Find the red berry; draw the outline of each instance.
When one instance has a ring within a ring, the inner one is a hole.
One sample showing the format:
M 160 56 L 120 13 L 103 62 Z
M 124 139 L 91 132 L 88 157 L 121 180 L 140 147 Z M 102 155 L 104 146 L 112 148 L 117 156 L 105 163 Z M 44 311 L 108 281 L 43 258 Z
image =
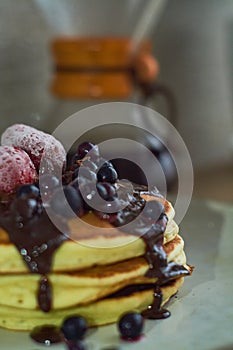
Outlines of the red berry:
M 24 184 L 28 183 L 32 183 L 36 181 L 38 176 L 35 167 L 30 158 L 26 152 L 16 147 L 4 146 L 0 146 L 0 191 L 8 193 L 14 192 L 18 186 Z
M 63 168 L 65 164 L 66 158 L 66 153 L 64 148 L 61 143 L 57 140 L 51 135 L 38 130 L 32 127 L 22 124 L 14 124 L 6 129 L 1 138 L 2 145 L 7 146 L 14 146 L 18 147 L 22 149 L 28 153 L 36 168 L 39 169 L 42 156 L 44 151 L 47 153 L 45 153 L 46 161 L 48 161 L 48 166 L 47 171 L 52 172 L 56 168 Z

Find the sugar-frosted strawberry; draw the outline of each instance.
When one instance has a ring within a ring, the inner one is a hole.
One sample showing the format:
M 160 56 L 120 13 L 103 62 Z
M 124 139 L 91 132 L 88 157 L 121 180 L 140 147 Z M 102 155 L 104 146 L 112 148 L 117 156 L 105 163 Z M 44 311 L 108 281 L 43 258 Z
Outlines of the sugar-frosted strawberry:
M 16 147 L 10 146 L 0 146 L 0 191 L 7 193 L 11 193 L 15 191 L 18 186 L 27 183 L 32 183 L 36 181 L 38 177 L 38 175 L 34 165 L 31 160 L 28 154 L 23 150 Z
M 29 126 L 22 124 L 14 124 L 6 129 L 2 136 L 1 141 L 2 145 L 13 146 L 19 147 L 28 153 L 35 166 L 37 170 L 39 170 L 42 157 L 43 155 L 43 164 L 46 158 L 46 171 L 52 172 L 56 169 L 61 169 L 64 167 L 66 159 L 66 153 L 64 148 L 62 144 L 56 139 L 51 135 L 41 131 Z

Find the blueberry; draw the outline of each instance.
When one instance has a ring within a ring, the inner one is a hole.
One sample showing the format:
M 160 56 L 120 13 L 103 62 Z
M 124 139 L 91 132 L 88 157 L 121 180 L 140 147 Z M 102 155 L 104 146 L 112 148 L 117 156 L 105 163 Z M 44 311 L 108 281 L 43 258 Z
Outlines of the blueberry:
M 39 215 L 42 211 L 42 206 L 40 202 L 35 198 L 31 198 L 19 197 L 12 202 L 11 209 L 13 209 L 16 213 L 16 220 L 21 222 L 24 221 L 24 222 L 29 220 L 33 218 L 35 215 Z
M 109 161 L 101 157 L 100 157 L 96 160 L 95 161 L 95 165 L 96 163 L 97 167 L 103 167 L 105 166 L 114 168 L 113 164 Z
M 59 179 L 55 176 L 50 174 L 46 174 L 46 175 L 41 176 L 39 181 L 40 191 L 45 197 L 45 198 L 49 198 L 52 194 L 55 188 L 59 186 Z
M 85 319 L 81 316 L 77 315 L 66 318 L 63 322 L 62 327 L 61 329 L 63 333 L 65 338 L 69 341 L 77 341 L 82 340 L 87 330 L 87 323 Z
M 116 171 L 113 167 L 108 165 L 103 165 L 99 170 L 97 174 L 97 178 L 99 182 L 104 182 L 115 183 L 118 177 L 118 175 Z
M 102 182 L 104 183 L 97 183 L 97 185 L 96 186 L 99 194 L 104 200 L 111 201 L 116 197 L 116 188 L 113 186 L 114 185 L 106 182 Z
M 64 192 L 67 200 L 69 204 L 75 213 L 79 216 L 81 216 L 83 213 L 83 199 L 80 192 L 72 187 L 70 186 L 65 186 L 64 188 Z
M 144 319 L 140 313 L 133 312 L 129 312 L 125 314 L 119 319 L 118 326 L 118 328 L 123 339 L 129 340 L 132 339 L 132 340 L 138 338 L 142 333 L 144 323 Z
M 71 209 L 77 214 L 75 215 L 82 216 L 84 213 L 84 209 L 83 200 L 81 195 L 79 191 L 73 187 L 68 185 L 61 188 L 57 189 L 54 193 L 51 199 L 50 204 L 54 212 L 62 216 L 64 216 L 68 218 L 73 216 L 72 211 L 71 213 L 68 207 L 67 209 L 67 201 Z
M 84 177 L 80 176 L 78 177 L 73 180 L 72 179 L 71 186 L 73 187 L 77 190 L 79 190 L 79 188 L 86 185 L 87 184 L 87 180 Z
M 155 200 L 151 200 L 151 201 L 146 202 L 145 206 L 142 212 L 144 217 L 149 220 L 151 221 L 155 221 L 156 222 L 159 218 L 162 213 L 164 213 L 164 204 L 159 201 Z
M 90 142 L 84 142 L 78 146 L 77 153 L 81 158 L 84 158 L 88 153 L 88 152 L 92 151 L 91 154 L 93 156 L 99 156 L 99 153 L 98 146 L 93 144 Z
M 83 200 L 84 202 L 84 206 L 85 210 L 90 210 L 93 204 L 93 201 L 95 201 L 97 192 L 96 186 L 96 182 L 92 182 L 80 177 L 79 180 L 79 189 L 82 195 Z M 81 184 L 80 182 L 81 179 Z
M 35 198 L 39 197 L 40 193 L 39 188 L 36 186 L 32 184 L 25 184 L 21 186 L 20 186 L 17 191 L 16 194 L 17 197 L 35 197 Z

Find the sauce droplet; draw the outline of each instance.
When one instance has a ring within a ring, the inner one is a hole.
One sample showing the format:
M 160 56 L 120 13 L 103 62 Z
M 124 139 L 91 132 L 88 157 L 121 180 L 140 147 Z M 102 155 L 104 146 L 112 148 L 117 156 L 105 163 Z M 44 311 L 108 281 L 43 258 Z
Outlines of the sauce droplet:
M 31 331 L 30 336 L 32 339 L 38 343 L 41 343 L 45 345 L 49 346 L 52 344 L 59 343 L 63 341 L 64 341 L 63 336 L 61 332 L 59 327 L 51 325 L 42 325 L 44 326 L 40 326 L 36 327 Z

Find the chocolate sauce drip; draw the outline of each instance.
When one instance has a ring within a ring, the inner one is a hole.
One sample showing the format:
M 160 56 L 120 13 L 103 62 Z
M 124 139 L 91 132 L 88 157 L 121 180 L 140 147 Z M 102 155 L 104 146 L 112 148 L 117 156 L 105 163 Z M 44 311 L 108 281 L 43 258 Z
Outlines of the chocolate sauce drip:
M 167 256 L 163 248 L 164 232 L 166 228 L 167 218 L 164 213 L 161 218 L 156 222 L 146 234 L 142 236 L 142 238 L 146 245 L 146 250 L 145 257 L 149 265 L 149 269 L 146 273 L 146 277 L 151 278 L 157 277 L 158 279 L 156 283 L 159 285 L 165 284 L 167 282 L 176 278 L 189 274 L 189 272 L 186 268 L 181 265 L 174 262 L 167 262 Z
M 151 229 L 145 234 L 142 237 L 146 245 L 146 250 L 145 257 L 149 265 L 149 269 L 146 274 L 146 277 L 151 278 L 157 277 L 160 278 L 162 277 L 162 268 L 165 268 L 167 265 L 167 257 L 165 252 L 163 248 L 163 242 L 164 236 L 163 234 L 165 230 L 167 222 L 167 218 L 165 214 L 156 222 L 157 223 L 152 225 Z
M 59 343 L 63 341 L 63 336 L 59 327 L 54 326 L 50 325 L 46 325 L 42 326 L 39 326 L 34 328 L 30 334 L 31 338 L 35 341 L 39 343 L 41 343 L 48 346 L 52 344 Z
M 141 292 L 148 290 L 154 290 L 153 294 L 154 298 L 152 305 L 148 306 L 148 308 L 142 312 L 142 314 L 145 318 L 154 319 L 162 319 L 166 318 L 170 316 L 170 312 L 166 309 L 161 307 L 162 301 L 162 293 L 160 288 L 159 285 L 152 283 L 148 284 L 143 284 L 126 286 L 118 291 L 113 293 L 107 297 L 107 299 L 116 298 L 118 298 L 128 296 L 134 293 Z
M 185 267 L 174 262 L 167 262 L 167 255 L 163 248 L 164 234 L 167 225 L 168 219 L 164 211 L 163 211 L 157 221 L 152 224 L 145 219 L 143 222 L 138 221 L 136 226 L 130 229 L 130 234 L 140 235 L 144 241 L 146 246 L 146 252 L 144 256 L 148 263 L 149 268 L 145 275 L 147 278 L 157 278 L 156 284 L 154 286 L 154 298 L 153 302 L 143 314 L 145 317 L 155 319 L 168 317 L 170 315 L 169 311 L 165 309 L 161 309 L 162 295 L 160 288 L 160 286 L 172 280 L 182 276 L 188 275 L 189 271 Z M 156 190 L 148 191 L 145 186 L 138 185 L 134 185 L 134 193 L 132 202 L 123 210 L 120 217 L 122 219 L 114 223 L 117 226 L 126 224 L 135 218 L 140 213 L 146 203 L 141 196 L 142 194 L 156 196 L 161 198 L 162 197 Z M 141 227 L 148 229 L 147 232 L 141 235 Z M 148 286 L 144 287 L 148 289 Z
M 0 226 L 5 229 L 9 236 L 10 241 L 15 245 L 28 268 L 32 273 L 36 273 L 42 275 L 38 287 L 38 304 L 43 311 L 47 312 L 51 309 L 52 301 L 52 290 L 48 279 L 45 275 L 50 272 L 54 253 L 59 246 L 66 240 L 68 239 L 68 235 L 62 234 L 51 221 L 41 203 L 35 201 L 35 199 L 29 198 L 15 198 L 7 211 L 2 213 L 0 217 Z M 68 226 L 64 226 L 64 227 L 68 233 Z
M 161 308 L 162 298 L 162 294 L 160 286 L 172 280 L 182 276 L 188 275 L 189 271 L 185 267 L 174 262 L 168 262 L 166 253 L 163 247 L 164 238 L 164 234 L 167 225 L 168 219 L 165 213 L 162 213 L 157 221 L 152 226 L 148 232 L 147 231 L 142 237 L 146 245 L 146 249 L 145 258 L 149 264 L 149 268 L 145 275 L 146 277 L 151 278 L 158 278 L 154 287 L 154 297 L 152 305 L 148 306 L 147 310 L 142 313 L 144 317 L 151 319 L 161 319 L 169 317 L 170 313 L 167 309 Z
M 170 312 L 166 309 L 161 307 L 162 301 L 162 293 L 160 287 L 157 285 L 155 285 L 153 294 L 154 298 L 152 305 L 148 306 L 148 308 L 142 312 L 142 315 L 147 318 L 152 319 L 162 319 L 166 318 L 170 316 Z
M 10 207 L 0 218 L 0 225 L 8 232 L 10 240 L 17 248 L 23 259 L 31 272 L 41 274 L 38 291 L 38 304 L 41 310 L 48 312 L 52 306 L 52 291 L 47 275 L 50 272 L 54 253 L 63 242 L 68 239 L 68 235 L 62 234 L 50 220 L 46 212 L 39 202 L 36 208 L 35 205 L 30 208 L 29 199 L 16 198 L 12 203 Z M 145 259 L 148 261 L 149 268 L 145 275 L 147 278 L 157 278 L 157 282 L 153 285 L 154 291 L 154 300 L 152 305 L 144 312 L 144 316 L 151 318 L 164 318 L 169 316 L 169 312 L 161 308 L 162 293 L 159 286 L 179 277 L 189 274 L 188 270 L 181 265 L 172 262 L 168 263 L 166 253 L 163 248 L 164 234 L 168 219 L 164 211 L 155 223 L 145 218 L 140 220 L 133 220 L 140 214 L 144 207 L 146 202 L 140 195 L 145 194 L 160 197 L 162 197 L 155 189 L 150 191 L 144 186 L 138 185 L 134 185 L 134 192 L 129 205 L 117 214 L 117 218 L 113 225 L 118 227 L 124 231 L 124 225 L 133 222 L 128 233 L 138 235 L 144 240 L 146 247 Z M 64 224 L 65 231 L 68 231 L 68 225 Z M 143 228 L 144 234 L 141 233 Z
M 118 291 L 113 293 L 106 298 L 115 298 L 128 296 L 134 293 L 138 292 L 142 292 L 148 290 L 154 290 L 153 295 L 154 293 L 154 299 L 153 304 L 149 306 L 146 310 L 142 312 L 142 315 L 146 318 L 155 319 L 159 319 L 166 318 L 170 316 L 170 312 L 167 310 L 163 308 L 161 308 L 162 298 L 162 293 L 159 286 L 151 283 L 150 284 L 146 284 L 132 285 L 125 287 Z
M 52 293 L 51 286 L 49 282 L 48 278 L 46 275 L 42 275 L 39 282 L 38 295 L 37 293 L 38 304 L 41 310 L 45 312 L 49 312 L 51 310 L 52 304 Z
M 145 259 L 146 259 L 149 265 L 149 269 L 146 274 L 146 277 L 151 278 L 158 278 L 157 284 L 161 285 L 177 277 L 189 274 L 189 272 L 181 265 L 172 262 L 168 263 L 167 260 L 167 255 L 163 248 L 164 236 L 168 220 L 167 216 L 164 212 L 165 208 L 156 222 L 152 222 L 143 217 L 141 220 L 136 220 L 136 225 L 133 220 L 140 214 L 144 207 L 145 201 L 141 196 L 142 194 L 156 196 L 160 198 L 163 198 L 159 192 L 155 189 L 148 191 L 147 187 L 143 185 L 134 185 L 134 191 L 132 200 L 129 205 L 120 212 L 117 219 L 113 224 L 123 230 L 125 230 L 124 226 L 132 221 L 132 225 L 127 227 L 128 233 L 138 235 L 144 240 L 146 247 Z M 141 234 L 144 229 L 145 234 Z
M 31 219 L 27 220 L 20 216 L 16 207 L 17 206 L 13 206 L 6 215 L 0 218 L 0 224 L 8 233 L 10 240 L 17 248 L 24 261 L 27 265 L 30 271 L 33 273 L 45 274 L 50 272 L 52 262 L 53 254 L 58 247 L 66 240 L 68 236 L 61 233 L 50 220 L 45 210 L 41 206 L 41 211 L 36 213 Z M 24 200 L 19 203 L 25 207 L 25 212 L 28 208 L 28 201 Z M 20 209 L 22 213 L 22 207 Z M 67 231 L 68 233 L 68 226 Z

